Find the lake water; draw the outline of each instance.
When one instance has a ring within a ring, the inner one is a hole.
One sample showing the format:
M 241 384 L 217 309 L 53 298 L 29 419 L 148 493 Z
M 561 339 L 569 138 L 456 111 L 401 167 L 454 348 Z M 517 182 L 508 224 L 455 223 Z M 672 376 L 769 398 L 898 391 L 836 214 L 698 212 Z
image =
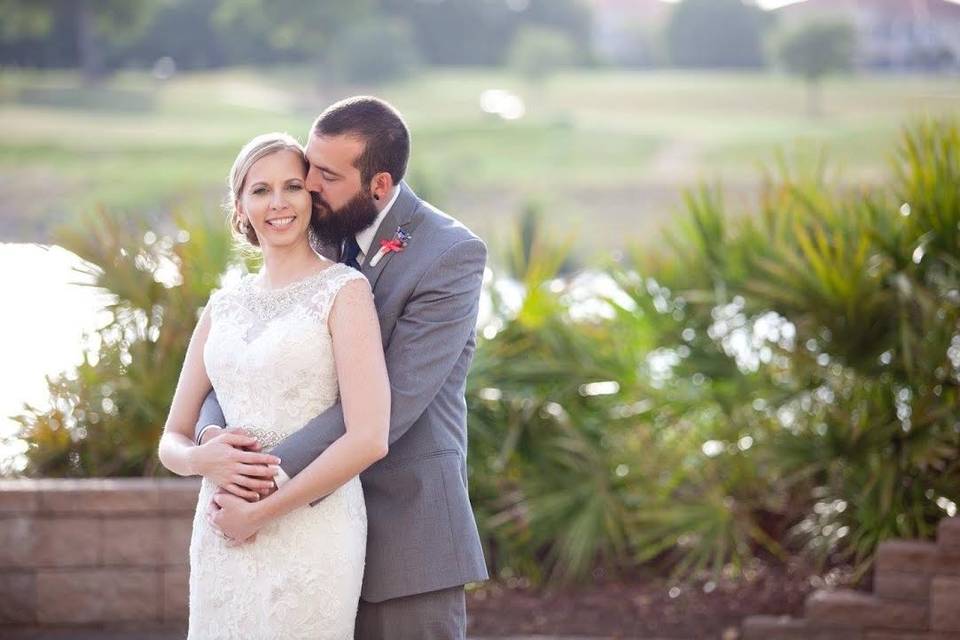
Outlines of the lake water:
M 48 405 L 45 378 L 76 367 L 82 360 L 83 334 L 97 328 L 105 301 L 104 294 L 88 286 L 79 286 L 90 279 L 74 270 L 83 263 L 77 256 L 59 247 L 33 244 L 0 243 L 0 299 L 3 310 L 0 314 L 0 438 L 13 435 L 19 426 L 10 417 L 22 412 L 24 403 L 44 407 Z M 0 474 L 22 466 L 22 446 L 19 442 L 0 447 Z

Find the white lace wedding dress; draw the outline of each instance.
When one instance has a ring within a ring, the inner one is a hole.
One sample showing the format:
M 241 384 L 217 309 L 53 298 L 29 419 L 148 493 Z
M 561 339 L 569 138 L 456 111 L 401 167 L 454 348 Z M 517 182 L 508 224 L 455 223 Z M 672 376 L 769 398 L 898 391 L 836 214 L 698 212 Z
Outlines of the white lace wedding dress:
M 199 496 L 190 547 L 189 639 L 269 640 L 283 638 L 352 639 L 364 565 L 367 521 L 361 484 L 355 477 L 316 506 L 306 506 L 266 525 L 251 544 L 231 547 L 207 525 L 205 513 L 216 487 L 204 478 Z M 204 352 L 205 365 L 228 425 L 250 426 L 266 451 L 338 400 L 338 384 L 327 318 L 337 293 L 344 284 L 363 275 L 344 264 L 335 264 L 312 276 L 277 290 L 263 290 L 251 274 L 237 285 L 211 295 L 211 326 Z

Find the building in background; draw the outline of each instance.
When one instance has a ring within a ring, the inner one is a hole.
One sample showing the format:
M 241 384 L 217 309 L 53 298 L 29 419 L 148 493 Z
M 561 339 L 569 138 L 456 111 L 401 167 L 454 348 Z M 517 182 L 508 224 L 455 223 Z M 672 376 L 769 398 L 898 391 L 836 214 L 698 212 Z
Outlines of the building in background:
M 960 4 L 946 0 L 806 0 L 777 9 L 775 13 L 781 23 L 787 25 L 819 18 L 846 20 L 854 26 L 858 37 L 856 65 L 861 69 L 903 72 L 960 72 Z
M 755 0 L 754 4 L 771 11 L 776 21 L 785 26 L 819 18 L 847 21 L 854 26 L 858 39 L 856 64 L 858 68 L 876 71 L 911 72 L 960 72 L 960 0 Z M 660 66 L 664 63 L 662 35 L 676 0 L 589 0 L 593 12 L 592 47 L 597 59 L 611 64 L 644 67 Z

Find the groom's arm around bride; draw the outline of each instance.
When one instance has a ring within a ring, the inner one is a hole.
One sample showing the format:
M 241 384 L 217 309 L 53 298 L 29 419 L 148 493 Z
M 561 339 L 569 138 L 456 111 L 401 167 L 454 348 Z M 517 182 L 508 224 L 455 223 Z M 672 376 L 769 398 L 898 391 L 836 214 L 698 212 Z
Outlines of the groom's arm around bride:
M 391 204 L 380 210 L 373 242 L 364 249 L 359 269 L 370 280 L 380 324 L 392 397 L 388 455 L 361 474 L 369 521 L 367 555 L 356 637 L 463 637 L 463 584 L 488 578 L 467 490 L 467 414 L 464 393 L 466 376 L 475 350 L 475 329 L 486 256 L 485 244 L 460 223 L 418 198 L 406 184 L 396 179 Z M 374 98 L 355 98 L 333 105 L 315 122 L 307 149 L 312 171 L 323 168 L 323 161 L 357 138 L 365 143 L 352 163 L 358 172 L 375 141 L 408 131 L 394 108 Z M 272 448 L 287 476 L 295 477 L 345 432 L 343 409 L 338 403 Z M 224 427 L 224 419 L 213 392 L 204 403 L 196 432 L 211 424 Z M 433 631 L 421 626 L 427 618 L 453 620 L 443 631 Z M 376 251 L 402 234 L 402 251 Z M 267 428 L 271 425 L 231 425 Z

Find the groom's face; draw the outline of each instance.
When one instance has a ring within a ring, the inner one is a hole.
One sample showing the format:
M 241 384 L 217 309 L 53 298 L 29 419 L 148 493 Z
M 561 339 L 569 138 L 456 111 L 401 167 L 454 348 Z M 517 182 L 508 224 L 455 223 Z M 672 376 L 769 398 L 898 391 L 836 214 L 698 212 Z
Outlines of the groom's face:
M 362 189 L 360 171 L 355 165 L 356 161 L 365 149 L 365 142 L 361 139 L 351 136 L 319 136 L 312 133 L 307 144 L 306 153 L 309 164 L 306 186 L 309 191 L 320 196 L 333 210 L 339 209 L 356 196 Z
M 360 171 L 356 166 L 356 161 L 364 150 L 365 141 L 351 136 L 320 136 L 311 134 L 306 150 L 309 166 L 305 184 L 313 196 L 316 215 L 321 223 L 317 231 L 323 241 L 337 243 L 371 225 L 379 214 L 369 185 L 362 183 Z

